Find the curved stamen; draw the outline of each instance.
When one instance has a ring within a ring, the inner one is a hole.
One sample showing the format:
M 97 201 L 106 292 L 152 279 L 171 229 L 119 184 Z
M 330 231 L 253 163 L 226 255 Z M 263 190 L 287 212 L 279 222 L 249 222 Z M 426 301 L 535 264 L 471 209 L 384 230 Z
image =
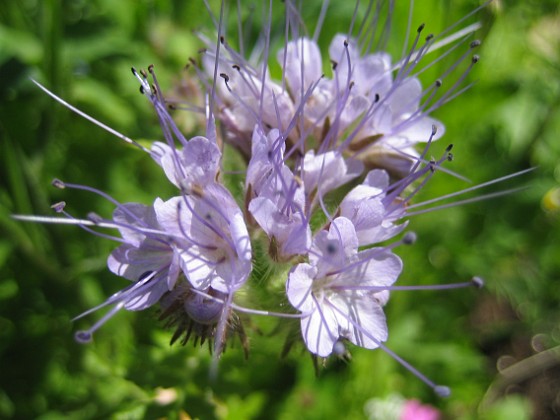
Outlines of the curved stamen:
M 148 149 L 126 136 L 104 124 L 63 100 L 63 99 L 56 95 L 34 79 L 31 79 L 31 81 L 47 94 L 67 108 L 84 118 L 98 126 L 108 132 L 114 135 L 125 142 L 132 145 L 145 152 L 150 153 Z

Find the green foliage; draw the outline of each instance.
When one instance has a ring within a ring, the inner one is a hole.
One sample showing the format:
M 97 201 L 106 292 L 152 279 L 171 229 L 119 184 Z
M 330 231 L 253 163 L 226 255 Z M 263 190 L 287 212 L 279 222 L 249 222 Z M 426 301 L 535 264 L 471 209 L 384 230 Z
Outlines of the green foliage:
M 394 292 L 388 305 L 389 347 L 434 380 L 452 387 L 453 395 L 443 401 L 381 350 L 351 349 L 351 361 L 333 360 L 317 375 L 303 347 L 296 344 L 285 360 L 279 357 L 292 323 L 276 333 L 274 321 L 254 317 L 244 325 L 251 338 L 250 358 L 245 361 L 239 340 L 222 357 L 218 381 L 208 380 L 210 360 L 207 348 L 168 346 L 171 331 L 165 331 L 153 312 L 119 314 L 100 330 L 91 346 L 75 344 L 72 332 L 100 317 L 99 313 L 71 323 L 72 318 L 128 284 L 105 269 L 106 257 L 114 245 L 74 227 L 26 224 L 12 220 L 10 214 L 51 214 L 50 204 L 64 199 L 76 217 L 92 211 L 110 217 L 112 205 L 89 193 L 51 188 L 53 177 L 98 188 L 121 200 L 150 204 L 156 196 L 171 197 L 173 189 L 151 159 L 54 102 L 28 79 L 33 77 L 73 105 L 132 138 L 147 142 L 161 138 L 158 123 L 130 73 L 131 65 L 142 69 L 154 63 L 163 87 L 169 88 L 193 75 L 182 68 L 202 45 L 192 30 L 212 32 L 211 21 L 201 1 L 32 1 L 4 3 L 0 12 L 0 256 L 0 417 L 51 419 L 114 418 L 222 419 L 277 418 L 282 419 L 365 418 L 364 408 L 372 398 L 387 399 L 396 394 L 437 406 L 449 418 L 475 419 L 552 418 L 560 412 L 556 396 L 560 390 L 558 362 L 530 373 L 490 398 L 487 390 L 500 381 L 497 368 L 507 355 L 513 364 L 560 344 L 560 241 L 560 141 L 560 11 L 556 2 L 494 2 L 475 15 L 484 23 L 481 61 L 470 78 L 478 83 L 436 113 L 448 132 L 430 151 L 436 157 L 452 141 L 456 158 L 448 168 L 478 183 L 533 166 L 535 172 L 507 183 L 507 187 L 525 185 L 529 188 L 516 194 L 415 217 L 410 226 L 420 236 L 417 245 L 399 251 L 406 263 L 400 284 L 443 283 L 481 275 L 488 285 L 484 291 Z M 425 20 L 428 31 L 439 32 L 475 8 L 477 2 L 428 0 L 413 13 L 413 27 Z M 353 9 L 353 2 L 333 2 L 320 43 L 326 50 L 331 32 L 347 30 Z M 418 197 L 428 199 L 472 185 L 440 172 Z M 399 55 L 404 41 L 409 2 L 398 3 L 389 49 Z M 446 68 L 443 62 L 421 76 L 426 85 Z M 260 16 L 256 16 L 246 38 L 256 39 Z M 239 157 L 231 154 L 225 167 L 239 170 Z M 318 9 L 310 6 L 303 17 L 314 23 Z M 184 126 L 194 130 L 197 122 L 177 114 Z M 244 297 L 248 306 L 261 304 L 258 294 Z M 228 187 L 240 192 L 241 178 Z M 272 26 L 283 30 L 280 14 Z M 230 30 L 235 26 L 232 4 Z M 263 276 L 274 268 L 262 266 Z

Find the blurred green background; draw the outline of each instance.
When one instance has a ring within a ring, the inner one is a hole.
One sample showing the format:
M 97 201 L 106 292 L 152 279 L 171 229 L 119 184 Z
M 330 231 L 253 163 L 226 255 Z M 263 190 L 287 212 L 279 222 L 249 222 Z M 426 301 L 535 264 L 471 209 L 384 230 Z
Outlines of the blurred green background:
M 122 201 L 152 203 L 156 196 L 168 198 L 175 192 L 151 159 L 56 103 L 29 81 L 33 77 L 77 107 L 134 139 L 159 140 L 162 134 L 148 102 L 140 94 L 129 67 L 155 65 L 163 87 L 171 94 L 197 95 L 190 82 L 195 74 L 182 68 L 202 45 L 192 31 L 199 28 L 211 33 L 211 22 L 201 1 L 7 0 L 0 9 L 0 418 L 42 419 L 139 418 L 264 419 L 384 418 L 379 413 L 401 399 L 416 399 L 439 408 L 445 418 L 476 419 L 560 418 L 560 226 L 560 11 L 557 1 L 495 1 L 467 22 L 483 22 L 481 60 L 469 78 L 475 86 L 434 114 L 446 124 L 447 134 L 430 151 L 437 157 L 448 143 L 455 143 L 455 159 L 448 167 L 478 183 L 533 166 L 536 171 L 490 190 L 525 185 L 529 189 L 512 195 L 415 217 L 410 227 L 420 235 L 416 246 L 397 250 L 406 263 L 400 284 L 460 282 L 476 274 L 486 279 L 486 289 L 442 292 L 395 292 L 386 308 L 390 333 L 388 346 L 431 378 L 452 388 L 453 396 L 442 400 L 382 351 L 352 350 L 352 361 L 332 360 L 317 378 L 310 358 L 299 345 L 284 359 L 279 358 L 285 336 L 273 333 L 268 319 L 245 325 L 251 338 L 250 358 L 245 361 L 239 342 L 222 357 L 218 382 L 208 382 L 208 348 L 169 346 L 171 332 L 164 329 L 153 311 L 118 314 L 97 333 L 94 343 L 84 346 L 73 341 L 73 333 L 96 322 L 101 312 L 74 323 L 70 320 L 128 284 L 107 272 L 104 261 L 115 245 L 72 226 L 52 226 L 15 222 L 9 214 L 52 214 L 49 205 L 65 199 L 72 214 L 83 217 L 90 210 L 109 217 L 113 206 L 96 196 L 83 192 L 55 189 L 49 185 L 53 177 L 98 188 Z M 476 1 L 425 0 L 415 5 L 413 27 L 426 21 L 426 31 L 438 33 L 479 5 Z M 332 32 L 348 28 L 354 4 L 333 1 L 320 40 L 326 49 Z M 399 55 L 404 41 L 409 1 L 397 4 L 389 49 Z M 471 185 L 441 173 L 421 193 L 425 200 Z M 304 17 L 313 29 L 318 7 L 317 1 L 305 3 Z M 194 130 L 197 119 L 180 114 L 182 126 Z M 434 78 L 453 62 L 451 58 L 433 68 Z M 273 27 L 282 30 L 282 16 L 278 13 Z M 229 20 L 232 32 L 236 21 L 233 5 Z M 434 80 L 424 73 L 425 86 Z

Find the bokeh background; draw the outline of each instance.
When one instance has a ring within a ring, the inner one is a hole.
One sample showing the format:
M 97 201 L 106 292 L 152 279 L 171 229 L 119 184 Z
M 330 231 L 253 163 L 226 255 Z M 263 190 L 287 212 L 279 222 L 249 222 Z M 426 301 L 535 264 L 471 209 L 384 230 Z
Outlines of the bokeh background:
M 434 114 L 446 124 L 447 134 L 430 151 L 438 157 L 447 144 L 453 142 L 455 159 L 448 167 L 478 183 L 531 167 L 536 170 L 488 191 L 524 186 L 528 189 L 504 197 L 417 216 L 410 225 L 420 238 L 415 246 L 398 250 L 406 263 L 400 284 L 424 284 L 463 281 L 476 274 L 486 279 L 486 289 L 439 292 L 395 292 L 386 308 L 390 332 L 389 347 L 437 382 L 452 387 L 452 397 L 443 400 L 382 351 L 352 350 L 351 361 L 331 360 L 318 376 L 303 346 L 295 346 L 287 357 L 280 358 L 285 335 L 273 333 L 276 321 L 257 319 L 245 326 L 251 338 L 250 356 L 247 361 L 238 342 L 221 358 L 219 381 L 208 381 L 208 347 L 169 345 L 170 334 L 157 319 L 157 310 L 118 314 L 97 333 L 93 344 L 83 346 L 73 341 L 73 333 L 100 318 L 100 312 L 73 323 L 71 319 L 126 285 L 126 281 L 107 272 L 104 261 L 115 245 L 72 226 L 50 226 L 13 221 L 9 214 L 52 214 L 51 204 L 64 199 L 75 216 L 93 211 L 109 217 L 112 206 L 97 196 L 83 192 L 55 190 L 50 184 L 53 178 L 93 186 L 123 201 L 152 203 L 155 197 L 172 197 L 174 190 L 151 159 L 53 101 L 29 81 L 32 76 L 74 105 L 126 135 L 142 141 L 162 138 L 150 104 L 140 94 L 129 67 L 155 65 L 163 88 L 171 95 L 197 98 L 193 72 L 183 70 L 190 56 L 196 58 L 202 44 L 192 30 L 211 30 L 211 21 L 201 1 L 7 0 L 0 11 L 0 418 L 42 419 L 141 418 L 259 419 L 392 418 L 404 400 L 415 399 L 440 409 L 444 418 L 477 419 L 560 418 L 560 139 L 560 12 L 557 0 L 495 1 L 466 22 L 482 21 L 480 61 L 469 78 L 475 86 Z M 438 33 L 480 5 L 474 1 L 422 0 L 414 9 L 412 27 L 426 21 L 426 31 Z M 333 33 L 347 30 L 355 5 L 333 0 L 320 40 L 325 49 Z M 405 38 L 409 2 L 397 3 L 389 49 L 399 55 Z M 472 185 L 441 173 L 421 193 L 424 200 Z M 180 112 L 176 115 L 187 135 L 196 132 L 198 119 Z M 319 4 L 305 1 L 304 17 L 313 29 Z M 453 56 L 422 76 L 427 85 L 453 61 Z M 282 5 L 274 3 L 274 29 L 282 31 Z M 247 36 L 256 38 L 261 16 L 255 12 Z M 241 1 L 244 20 L 258 2 Z M 228 21 L 233 29 L 237 12 L 231 6 Z M 211 1 L 215 13 L 220 5 Z

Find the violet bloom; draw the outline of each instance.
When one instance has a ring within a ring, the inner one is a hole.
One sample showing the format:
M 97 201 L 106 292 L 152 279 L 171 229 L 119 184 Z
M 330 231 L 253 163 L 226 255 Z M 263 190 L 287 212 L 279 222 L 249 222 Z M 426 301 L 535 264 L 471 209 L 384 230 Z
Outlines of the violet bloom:
M 208 185 L 201 195 L 190 195 L 171 198 L 158 209 L 162 215 L 162 225 L 185 245 L 178 250 L 182 271 L 195 289 L 206 290 L 210 287 L 222 293 L 233 293 L 243 285 L 251 271 L 251 244 L 241 211 L 227 190 L 221 185 L 214 183 Z
M 196 186 L 202 187 L 210 183 L 215 182 L 218 172 L 221 159 L 221 153 L 217 145 L 209 139 L 201 136 L 197 136 L 188 140 L 181 151 L 165 143 L 155 142 L 152 146 L 151 154 L 155 161 L 161 166 L 169 180 L 176 186 L 182 189 L 188 190 Z
M 122 243 L 108 258 L 108 269 L 134 283 L 82 316 L 107 305 L 115 306 L 88 331 L 78 333 L 78 339 L 84 341 L 119 309 L 142 310 L 160 302 L 161 318 L 176 329 L 171 341 L 187 342 L 193 333 L 197 342 L 212 342 L 215 363 L 231 334 L 238 334 L 246 352 L 247 343 L 238 313 L 299 319 L 304 343 L 311 353 L 320 357 L 346 354 L 346 341 L 367 349 L 381 348 L 444 397 L 450 390 L 432 382 L 383 344 L 389 336 L 383 309 L 392 290 L 449 289 L 483 284 L 479 281 L 433 286 L 394 286 L 402 270 L 402 261 L 392 251 L 398 244 L 411 244 L 416 236 L 408 232 L 401 240 L 382 247 L 376 245 L 403 232 L 409 216 L 449 206 L 417 209 L 511 177 L 507 177 L 418 204 L 411 200 L 450 155 L 450 147 L 438 161 L 425 159 L 429 145 L 443 134 L 443 125 L 429 114 L 462 92 L 464 79 L 471 67 L 460 69 L 478 43 L 474 43 L 440 78 L 455 81 L 442 91 L 442 79 L 423 89 L 417 76 L 439 58 L 425 64 L 428 51 L 456 42 L 447 51 L 463 45 L 475 25 L 442 40 L 429 36 L 421 42 L 422 26 L 402 57 L 395 61 L 384 50 L 385 27 L 376 35 L 381 10 L 391 13 L 392 6 L 368 9 L 366 18 L 345 35 L 334 35 L 327 56 L 322 57 L 317 43 L 321 22 L 313 37 L 307 36 L 295 6 L 287 0 L 284 47 L 275 54 L 270 51 L 270 32 L 263 30 L 262 49 L 250 59 L 235 51 L 222 34 L 223 19 L 217 20 L 218 43 L 208 41 L 199 75 L 207 91 L 207 103 L 198 109 L 206 118 L 206 132 L 187 139 L 175 124 L 152 67 L 146 72 L 132 71 L 155 110 L 162 129 L 163 142 L 154 142 L 150 150 L 92 119 L 47 91 L 63 104 L 150 155 L 178 189 L 176 196 L 167 200 L 156 199 L 153 205 L 119 204 L 111 221 L 95 216 L 79 221 L 66 214 L 65 221 Z M 246 160 L 244 197 L 235 197 L 222 180 L 230 174 L 221 170 L 222 145 L 215 127 L 214 114 L 220 122 L 224 140 L 234 145 Z M 281 313 L 238 306 L 233 297 L 242 288 L 264 287 L 259 293 L 277 293 L 276 286 L 285 287 L 287 298 L 297 313 Z M 253 270 L 253 243 L 268 240 L 270 261 L 257 261 L 264 266 L 280 263 L 285 267 L 272 282 L 247 284 Z M 282 76 L 273 81 L 267 63 L 276 54 Z M 121 239 L 97 232 L 102 228 L 118 229 Z M 54 222 L 51 218 L 20 216 L 22 220 Z M 420 143 L 428 143 L 421 154 L 414 148 Z M 323 75 L 326 60 L 331 70 Z M 73 186 L 103 194 L 87 187 Z
M 371 349 L 379 347 L 380 343 L 387 340 L 388 332 L 382 306 L 388 297 L 382 292 L 394 283 L 402 270 L 402 261 L 390 251 L 383 248 L 375 248 L 358 252 L 358 239 L 352 223 L 347 218 L 339 217 L 332 222 L 328 231 L 321 231 L 315 236 L 310 254 L 310 262 L 296 265 L 290 273 L 286 287 L 288 298 L 291 304 L 302 313 L 301 330 L 306 345 L 310 352 L 324 358 L 331 354 L 336 343 L 341 339 L 346 339 L 358 346 Z
M 225 129 L 225 140 L 234 145 L 246 156 L 251 156 L 251 135 L 256 124 L 261 124 L 283 130 L 287 129 L 294 113 L 293 103 L 285 90 L 277 83 L 271 80 L 266 64 L 250 63 L 244 57 L 236 52 L 225 43 L 219 57 L 215 55 L 213 42 L 204 37 L 208 48 L 203 58 L 203 65 L 207 74 L 213 74 L 216 60 L 218 60 L 218 67 L 217 71 L 221 78 L 216 85 L 217 114 Z
M 302 162 L 297 168 L 301 174 L 306 191 L 308 206 L 312 206 L 327 193 L 349 182 L 360 175 L 363 171 L 364 165 L 359 161 L 354 159 L 346 158 L 340 153 L 335 151 L 328 151 L 324 153 L 315 154 L 314 150 L 309 150 L 305 155 Z
M 394 237 L 406 228 L 407 222 L 396 224 L 395 222 L 405 215 L 405 209 L 400 198 L 393 199 L 397 202 L 387 202 L 387 194 L 389 186 L 389 175 L 385 170 L 371 170 L 362 183 L 351 190 L 341 201 L 338 214 L 351 220 L 354 225 L 360 246 L 372 245 Z
M 79 185 L 64 183 L 56 179 L 53 184 L 60 188 L 73 188 L 91 191 L 107 197 L 117 205 L 111 221 L 92 214 L 86 219 L 75 219 L 64 209 L 65 203 L 60 203 L 52 207 L 66 218 L 44 218 L 37 216 L 19 216 L 20 219 L 54 223 L 77 225 L 92 233 L 122 243 L 108 256 L 108 267 L 112 272 L 133 282 L 133 284 L 114 294 L 103 303 L 79 315 L 76 320 L 104 307 L 113 305 L 112 309 L 90 328 L 76 333 L 76 339 L 81 342 L 89 342 L 94 332 L 121 309 L 136 311 L 143 310 L 159 302 L 162 296 L 174 288 L 181 274 L 180 255 L 178 251 L 182 241 L 173 239 L 173 233 L 165 230 L 162 226 L 157 209 L 163 202 L 158 198 L 152 207 L 136 203 L 119 204 L 114 200 L 97 190 Z M 98 231 L 106 228 L 119 230 L 121 238 Z
M 153 80 L 153 86 L 149 83 L 147 74 L 133 69 L 133 73 L 141 83 L 141 91 L 152 103 L 160 121 L 166 143 L 155 142 L 150 153 L 154 159 L 163 169 L 169 180 L 180 189 L 183 195 L 169 200 L 157 208 L 162 215 L 162 223 L 168 231 L 181 240 L 184 245 L 179 251 L 181 258 L 181 266 L 187 278 L 195 289 L 206 290 L 210 287 L 222 293 L 231 294 L 244 284 L 251 271 L 251 243 L 242 213 L 231 194 L 219 181 L 218 177 L 222 154 L 216 143 L 215 129 L 212 117 L 209 117 L 208 137 L 197 136 L 187 140 L 177 127 L 168 111 L 152 66 L 148 70 Z M 177 149 L 175 139 L 183 146 L 182 150 Z
M 429 114 L 462 92 L 462 82 L 473 64 L 461 71 L 459 65 L 470 57 L 478 42 L 472 42 L 466 52 L 430 86 L 423 88 L 418 78 L 419 74 L 432 64 L 426 57 L 431 50 L 448 46 L 448 51 L 461 46 L 479 25 L 471 25 L 446 38 L 429 35 L 421 42 L 423 26 L 419 27 L 415 38 L 407 53 L 395 61 L 383 49 L 386 26 L 378 25 L 381 18 L 379 10 L 370 12 L 364 18 L 359 31 L 355 34 L 336 34 L 330 44 L 328 57 L 323 57 L 317 44 L 318 30 L 313 38 L 298 35 L 305 32 L 296 8 L 291 2 L 287 7 L 287 26 L 285 45 L 275 54 L 269 52 L 268 33 L 264 33 L 258 52 L 248 59 L 229 45 L 226 38 L 222 38 L 220 55 L 214 52 L 213 44 L 203 37 L 208 47 L 203 58 L 203 73 L 222 76 L 216 83 L 216 110 L 225 127 L 226 138 L 248 156 L 254 124 L 280 130 L 290 146 L 298 147 L 303 154 L 313 150 L 317 155 L 330 151 L 359 158 L 370 168 L 385 168 L 395 175 L 406 176 L 418 156 L 415 145 L 429 141 L 433 125 L 437 127 L 437 134 L 430 139 L 435 141 L 445 133 L 443 125 Z M 268 61 L 275 55 L 283 73 L 280 80 L 271 79 L 268 69 Z M 364 34 L 359 32 L 368 26 L 381 28 L 379 33 Z M 371 38 L 380 37 L 380 42 L 375 45 L 381 50 L 373 50 Z M 333 70 L 324 74 L 325 61 Z M 447 90 L 441 84 L 449 79 L 451 83 Z M 478 59 L 473 56 L 472 64 Z
M 139 310 L 144 309 L 157 302 L 162 295 L 174 287 L 180 272 L 180 267 L 176 244 L 169 239 L 170 235 L 161 228 L 155 209 L 163 202 L 158 198 L 152 207 L 134 203 L 127 203 L 116 209 L 113 215 L 113 221 L 118 228 L 125 243 L 113 251 L 110 255 L 107 262 L 108 268 L 114 273 L 135 282 L 150 277 L 149 281 L 144 286 L 145 292 L 137 295 L 128 297 L 124 307 L 130 310 Z M 142 289 L 137 286 L 131 289 Z
M 247 168 L 246 187 L 249 212 L 270 239 L 269 253 L 275 261 L 287 261 L 291 256 L 306 254 L 311 243 L 311 231 L 306 213 L 305 192 L 301 181 L 296 179 L 292 172 L 284 162 L 285 143 L 278 130 L 271 130 L 267 136 L 259 128 L 255 127 L 252 146 L 252 156 Z

